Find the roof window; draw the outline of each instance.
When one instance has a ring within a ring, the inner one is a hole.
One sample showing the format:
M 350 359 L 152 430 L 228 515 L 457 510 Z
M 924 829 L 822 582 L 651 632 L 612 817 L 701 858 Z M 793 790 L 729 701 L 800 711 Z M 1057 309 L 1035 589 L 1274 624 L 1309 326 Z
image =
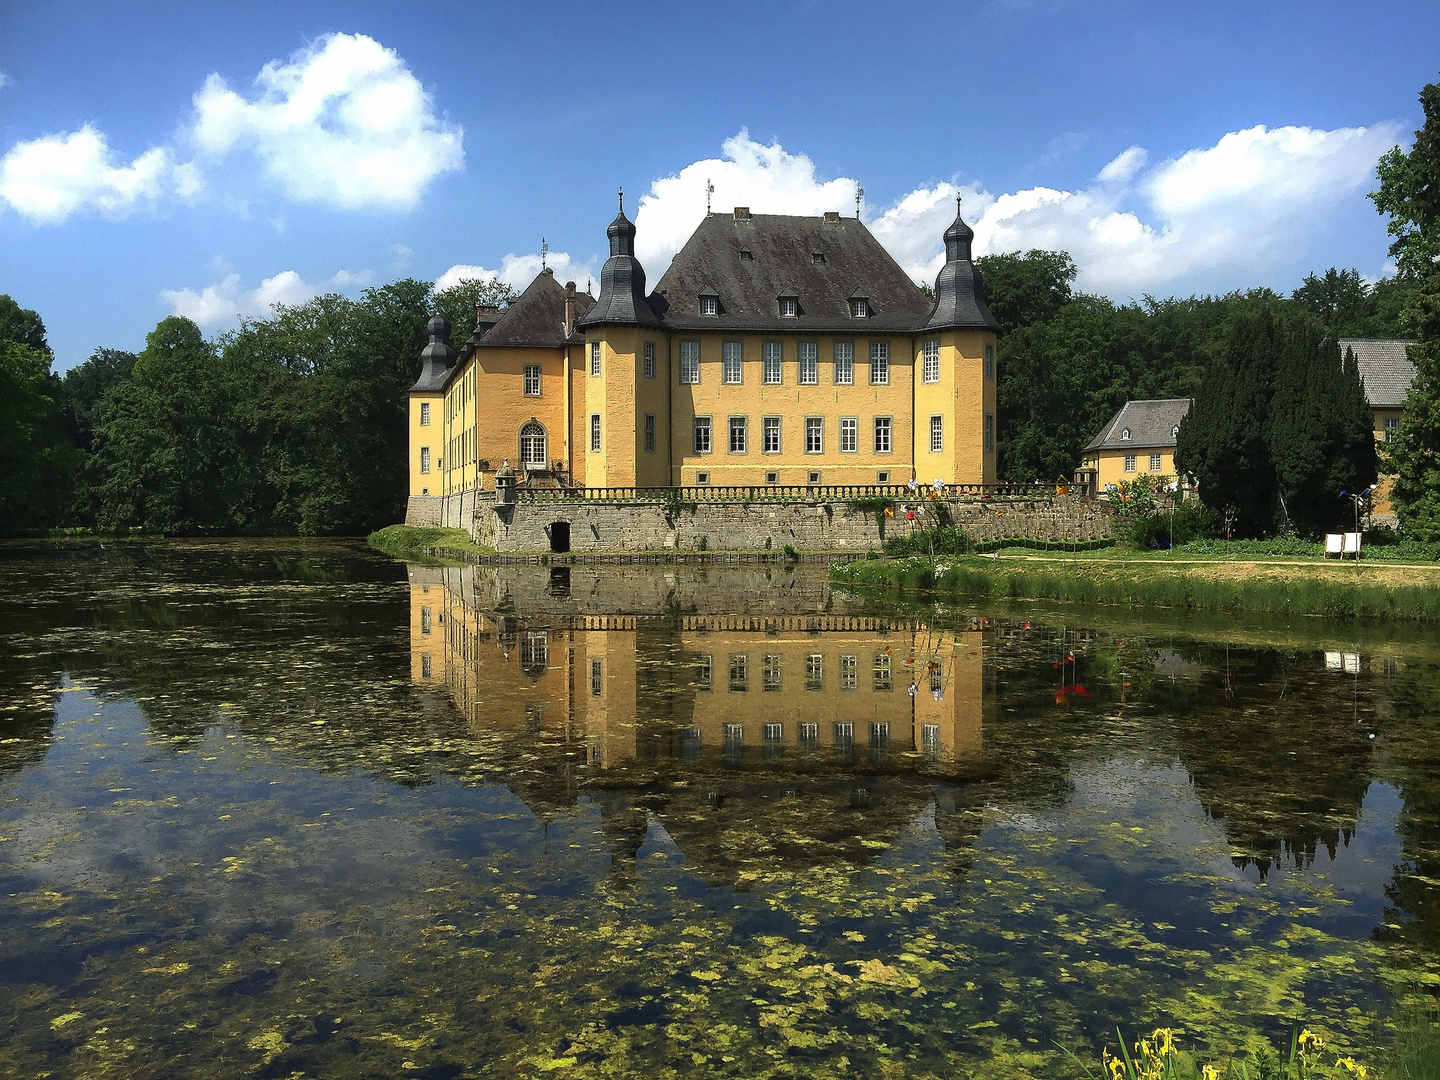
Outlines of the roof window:
M 812 262 L 816 264 L 823 264 L 826 262 L 826 258 L 823 252 L 817 251 L 812 252 Z
M 719 305 L 718 296 L 714 295 L 702 295 L 700 298 L 700 315 L 708 317 L 714 317 L 719 315 Z
M 1180 428 L 1177 424 L 1176 426 L 1172 427 L 1172 437 L 1178 437 L 1179 432 Z
M 739 254 L 739 256 L 742 261 L 753 261 L 753 255 L 750 249 L 741 248 Z
M 854 297 L 849 300 L 850 317 L 855 318 L 865 318 L 869 316 L 870 312 L 867 298 L 862 297 Z
M 798 305 L 798 298 L 793 296 L 783 296 L 779 298 L 779 308 L 781 317 L 789 318 L 793 318 L 797 317 L 799 312 Z
M 1126 441 L 1130 440 L 1131 436 L 1131 430 L 1128 428 L 1124 428 L 1121 433 L 1121 439 Z

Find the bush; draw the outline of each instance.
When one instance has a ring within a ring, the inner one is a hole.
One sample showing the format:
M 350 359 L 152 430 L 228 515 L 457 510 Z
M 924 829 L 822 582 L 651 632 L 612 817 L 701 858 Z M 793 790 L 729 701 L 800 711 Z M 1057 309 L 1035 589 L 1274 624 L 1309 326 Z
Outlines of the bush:
M 941 555 L 951 556 L 972 554 L 975 549 L 974 541 L 963 528 L 956 526 L 943 526 L 932 529 L 918 529 L 906 534 L 886 539 L 883 544 L 884 553 L 895 557 Z

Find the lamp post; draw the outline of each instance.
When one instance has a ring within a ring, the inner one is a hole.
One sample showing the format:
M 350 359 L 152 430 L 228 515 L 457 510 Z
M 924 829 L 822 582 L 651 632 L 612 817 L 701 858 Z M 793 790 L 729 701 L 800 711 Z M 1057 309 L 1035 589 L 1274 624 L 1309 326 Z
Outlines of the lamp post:
M 1355 531 L 1356 545 L 1354 555 L 1358 574 L 1359 573 L 1360 543 L 1359 515 L 1362 504 L 1368 499 L 1371 488 L 1367 488 L 1360 492 L 1352 494 L 1342 489 L 1341 496 L 1349 499 L 1353 502 L 1355 511 Z M 1342 545 L 1342 560 L 1343 558 L 1343 543 Z

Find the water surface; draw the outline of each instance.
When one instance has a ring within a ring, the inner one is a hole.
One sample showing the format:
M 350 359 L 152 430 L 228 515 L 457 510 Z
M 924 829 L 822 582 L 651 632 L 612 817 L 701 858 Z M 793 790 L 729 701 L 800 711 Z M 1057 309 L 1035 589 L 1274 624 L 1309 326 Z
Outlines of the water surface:
M 1440 739 L 1434 720 L 1440 649 L 1421 632 L 1200 621 L 1111 610 L 879 607 L 832 590 L 815 573 L 762 567 L 437 569 L 399 564 L 347 543 L 178 543 L 0 549 L 0 1005 L 8 1021 L 0 1068 L 14 1076 L 849 1076 L 1062 1075 L 1114 1030 L 1173 1023 L 1189 1045 L 1225 1049 L 1297 1017 L 1372 1055 L 1396 1000 L 1440 986 Z

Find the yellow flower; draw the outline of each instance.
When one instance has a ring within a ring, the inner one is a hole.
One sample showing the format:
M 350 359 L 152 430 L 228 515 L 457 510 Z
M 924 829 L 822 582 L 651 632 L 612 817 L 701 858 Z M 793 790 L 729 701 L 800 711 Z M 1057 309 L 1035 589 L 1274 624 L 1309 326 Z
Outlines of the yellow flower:
M 1358 1080 L 1367 1080 L 1368 1071 L 1365 1067 L 1354 1060 L 1352 1056 L 1338 1059 L 1336 1063 L 1337 1067 L 1343 1068 Z
M 1312 1054 L 1324 1049 L 1326 1044 L 1322 1037 L 1305 1029 L 1298 1037 L 1298 1046 L 1301 1052 L 1307 1054 Z
M 1202 1066 L 1202 1075 L 1201 1080 L 1220 1080 L 1220 1074 L 1217 1068 L 1212 1064 L 1206 1064 Z

